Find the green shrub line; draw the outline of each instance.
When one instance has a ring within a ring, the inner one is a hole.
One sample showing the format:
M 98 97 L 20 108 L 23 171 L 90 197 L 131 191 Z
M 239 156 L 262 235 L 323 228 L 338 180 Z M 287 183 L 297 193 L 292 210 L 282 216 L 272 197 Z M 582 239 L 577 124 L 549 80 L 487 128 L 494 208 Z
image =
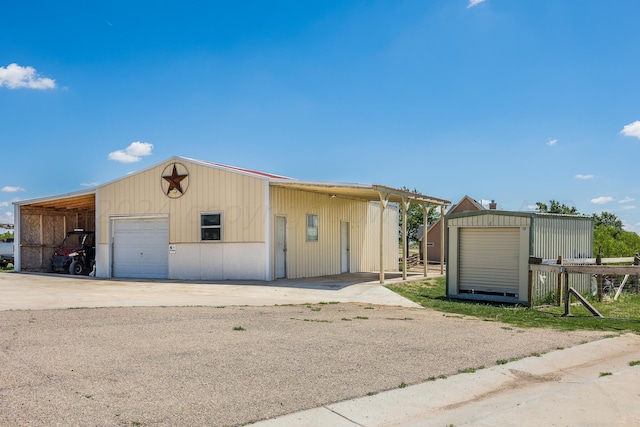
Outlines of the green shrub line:
M 446 317 L 458 317 L 462 319 L 474 318 L 489 321 L 496 321 L 523 328 L 551 328 L 561 330 L 583 330 L 610 331 L 619 334 L 625 332 L 640 333 L 640 295 L 627 295 L 617 301 L 601 302 L 592 303 L 599 312 L 603 314 L 604 318 L 595 318 L 585 309 L 581 306 L 572 306 L 570 317 L 562 317 L 564 307 L 546 307 L 542 309 L 530 309 L 520 305 L 460 300 L 447 298 L 445 286 L 446 282 L 445 276 L 418 282 L 413 282 L 387 286 L 387 288 L 425 307 L 444 312 Z M 506 333 L 513 333 L 520 332 L 503 327 Z

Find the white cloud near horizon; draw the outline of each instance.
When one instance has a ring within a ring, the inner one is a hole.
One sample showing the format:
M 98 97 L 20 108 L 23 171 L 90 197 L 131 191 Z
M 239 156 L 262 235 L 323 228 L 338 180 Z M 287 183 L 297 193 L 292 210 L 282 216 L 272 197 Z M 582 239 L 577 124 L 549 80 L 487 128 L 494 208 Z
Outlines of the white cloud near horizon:
M 614 200 L 612 197 L 608 196 L 602 196 L 597 198 L 591 199 L 591 203 L 596 204 L 605 204 L 610 202 Z
M 640 121 L 636 121 L 624 126 L 620 133 L 626 136 L 629 136 L 634 137 L 640 139 Z
M 594 175 L 590 174 L 579 174 L 575 175 L 575 178 L 583 180 L 593 179 L 594 177 Z
M 152 155 L 153 144 L 146 142 L 135 141 L 131 143 L 128 147 L 123 150 L 119 150 L 109 153 L 108 158 L 112 160 L 124 163 L 132 163 L 140 161 L 142 157 Z
M 469 0 L 469 2 L 467 6 L 467 8 L 470 8 L 478 5 L 486 1 L 487 0 Z
M 36 69 L 30 66 L 23 67 L 15 63 L 12 63 L 5 67 L 0 67 L 0 87 L 5 86 L 10 89 L 18 89 L 22 88 L 43 90 L 56 88 L 56 83 L 54 79 L 42 77 L 38 77 Z
M 636 209 L 636 206 L 632 205 L 625 205 L 619 208 L 621 210 L 631 210 Z
M 21 187 L 17 186 L 5 186 L 0 189 L 1 192 L 12 192 L 25 191 L 25 189 Z
M 619 203 L 626 203 L 634 201 L 635 199 L 628 196 L 626 196 L 626 197 L 620 200 L 619 199 Z
M 557 144 L 558 140 L 556 139 L 549 139 L 547 143 L 548 146 L 555 146 Z
M 91 182 L 89 183 L 81 183 L 80 186 L 85 187 L 94 187 L 100 184 L 96 182 Z

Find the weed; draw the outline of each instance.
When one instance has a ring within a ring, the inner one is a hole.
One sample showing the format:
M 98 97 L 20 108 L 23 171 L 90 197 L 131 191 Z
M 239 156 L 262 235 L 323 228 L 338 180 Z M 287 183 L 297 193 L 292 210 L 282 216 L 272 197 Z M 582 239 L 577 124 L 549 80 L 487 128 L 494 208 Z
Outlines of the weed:
M 344 317 L 340 320 L 347 321 L 351 321 L 353 320 L 345 317 Z
M 309 322 L 327 323 L 331 323 L 333 322 L 329 320 L 319 319 L 310 319 L 304 318 L 306 319 L 293 318 L 293 317 L 289 319 L 291 320 L 295 320 Z
M 477 369 L 470 367 L 469 368 L 459 369 L 458 372 L 461 373 L 475 373 Z
M 541 357 L 541 353 L 537 352 L 532 352 L 530 355 L 530 356 L 535 357 Z
M 498 365 L 503 365 L 508 363 L 508 360 L 504 359 L 499 359 L 501 360 L 497 360 L 496 363 Z
M 442 374 L 437 377 L 440 379 L 446 379 L 447 377 L 446 375 Z
M 435 381 L 437 378 L 434 376 L 429 376 L 431 377 L 427 378 L 427 381 Z
M 366 320 L 370 319 L 369 318 L 365 316 L 356 316 L 355 319 Z
M 513 328 L 509 327 L 501 327 L 501 329 L 506 330 L 513 330 Z
M 364 309 L 368 309 L 371 310 L 375 309 L 375 308 L 371 306 L 368 306 L 364 307 Z
M 232 329 L 235 331 L 245 331 L 246 329 L 244 327 L 240 326 L 237 326 Z
M 223 305 L 219 306 L 214 307 L 217 308 L 221 309 L 227 307 Z
M 611 372 L 600 372 L 599 377 L 614 375 Z
M 629 361 L 629 366 L 635 366 L 640 365 L 640 360 Z
M 407 386 L 408 385 L 404 382 L 401 382 L 398 387 L 399 388 L 406 388 Z
M 377 392 L 369 392 L 365 395 L 369 396 L 373 396 L 379 393 Z

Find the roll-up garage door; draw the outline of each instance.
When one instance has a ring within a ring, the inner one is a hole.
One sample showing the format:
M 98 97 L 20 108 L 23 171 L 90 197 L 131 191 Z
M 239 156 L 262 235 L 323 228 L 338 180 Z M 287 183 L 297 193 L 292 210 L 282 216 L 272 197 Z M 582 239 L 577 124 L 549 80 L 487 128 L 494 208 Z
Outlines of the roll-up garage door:
M 119 219 L 114 221 L 113 248 L 113 277 L 139 278 L 168 278 L 168 249 L 169 235 L 168 220 L 164 218 L 154 218 L 152 219 Z
M 459 234 L 459 291 L 468 291 L 517 293 L 519 289 L 519 228 L 503 228 L 491 227 L 481 228 L 471 227 L 469 228 L 461 228 Z

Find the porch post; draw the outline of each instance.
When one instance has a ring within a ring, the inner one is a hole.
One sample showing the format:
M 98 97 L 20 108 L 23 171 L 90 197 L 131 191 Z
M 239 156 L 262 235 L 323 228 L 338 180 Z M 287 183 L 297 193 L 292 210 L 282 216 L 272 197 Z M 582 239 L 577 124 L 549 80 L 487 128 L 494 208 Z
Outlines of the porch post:
M 407 211 L 410 205 L 410 199 L 403 197 L 402 200 L 402 276 L 403 280 L 407 280 L 407 223 Z
M 428 213 L 430 206 L 428 203 L 423 203 L 423 234 L 422 245 L 423 261 L 424 277 L 427 278 L 428 274 L 428 265 L 427 240 L 428 218 Z
M 379 247 L 379 255 L 380 261 L 379 272 L 379 276 L 380 284 L 384 284 L 385 279 L 384 270 L 384 213 L 386 206 L 390 196 L 389 194 L 379 193 L 380 199 L 380 224 Z
M 445 206 L 441 204 L 440 209 L 440 214 L 442 226 L 441 229 L 440 260 L 440 274 L 443 275 L 444 273 L 444 269 L 445 247 L 445 227 L 446 225 L 444 216 L 445 214 Z

